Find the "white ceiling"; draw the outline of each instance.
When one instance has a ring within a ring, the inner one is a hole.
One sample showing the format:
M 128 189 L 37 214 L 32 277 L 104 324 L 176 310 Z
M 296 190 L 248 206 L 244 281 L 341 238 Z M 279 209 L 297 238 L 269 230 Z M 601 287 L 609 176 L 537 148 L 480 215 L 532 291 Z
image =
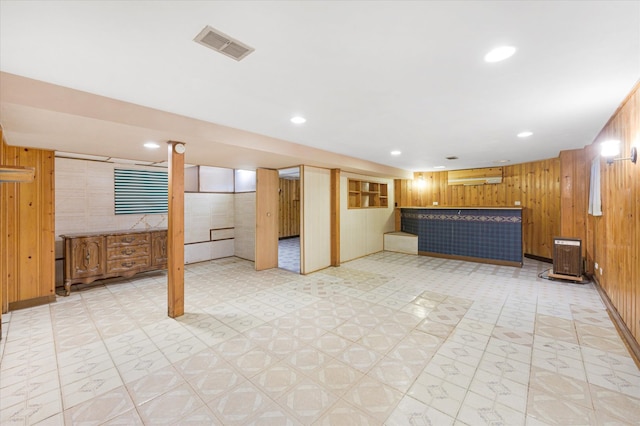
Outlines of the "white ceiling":
M 640 1 L 477 1 L 473 2 L 329 1 L 160 1 L 0 1 L 0 70 L 6 72 L 156 109 L 407 170 L 431 170 L 440 164 L 450 169 L 494 166 L 499 159 L 519 163 L 558 156 L 559 151 L 589 145 L 640 77 Z M 256 49 L 240 63 L 192 41 L 207 24 Z M 504 62 L 488 64 L 482 58 L 493 47 L 505 44 L 517 47 L 516 55 Z M 102 154 L 100 147 L 85 142 L 63 147 L 69 151 Z M 4 105 L 0 121 L 10 135 L 16 112 Z M 299 113 L 309 120 L 303 125 L 293 125 L 288 120 Z M 525 140 L 515 135 L 525 129 L 535 133 Z M 391 157 L 390 150 L 402 150 L 402 156 Z M 445 160 L 446 156 L 459 156 L 459 160 Z

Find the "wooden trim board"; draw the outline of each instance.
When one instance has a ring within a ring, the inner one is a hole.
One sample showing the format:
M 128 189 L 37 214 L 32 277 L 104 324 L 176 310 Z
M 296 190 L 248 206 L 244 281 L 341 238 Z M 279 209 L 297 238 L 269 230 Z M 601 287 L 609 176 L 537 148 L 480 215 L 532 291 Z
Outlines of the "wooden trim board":
M 474 262 L 479 263 L 493 264 L 496 265 L 505 266 L 522 267 L 522 262 L 514 262 L 498 260 L 465 256 L 454 255 L 438 253 L 430 252 L 419 251 L 418 254 L 420 255 L 441 258 Z

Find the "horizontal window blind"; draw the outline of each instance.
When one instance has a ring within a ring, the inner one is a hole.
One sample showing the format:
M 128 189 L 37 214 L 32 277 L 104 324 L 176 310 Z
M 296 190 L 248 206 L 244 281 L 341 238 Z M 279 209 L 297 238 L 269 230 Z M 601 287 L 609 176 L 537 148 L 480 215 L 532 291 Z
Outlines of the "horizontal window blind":
M 155 171 L 120 169 L 114 169 L 115 195 L 115 214 L 143 214 L 168 213 L 168 173 L 165 171 Z

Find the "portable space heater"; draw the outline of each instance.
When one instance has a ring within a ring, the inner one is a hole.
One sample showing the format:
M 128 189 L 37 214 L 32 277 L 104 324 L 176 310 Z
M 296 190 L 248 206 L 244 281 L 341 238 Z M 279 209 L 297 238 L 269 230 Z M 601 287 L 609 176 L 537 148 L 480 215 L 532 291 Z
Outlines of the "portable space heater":
M 554 237 L 553 264 L 553 273 L 549 277 L 573 280 L 582 280 L 582 252 L 580 239 L 570 238 Z

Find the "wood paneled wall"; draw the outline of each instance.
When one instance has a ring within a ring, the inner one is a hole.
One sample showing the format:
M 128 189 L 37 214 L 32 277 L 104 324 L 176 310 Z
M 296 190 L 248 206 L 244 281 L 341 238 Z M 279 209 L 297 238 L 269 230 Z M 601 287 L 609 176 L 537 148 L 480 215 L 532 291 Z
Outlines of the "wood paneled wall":
M 573 198 L 562 196 L 562 233 L 574 232 L 578 235 L 582 234 L 586 241 L 586 254 L 588 266 L 637 342 L 640 342 L 640 161 L 634 164 L 629 161 L 619 161 L 608 165 L 604 159 L 600 158 L 601 175 L 601 195 L 603 216 L 595 217 L 586 215 L 591 161 L 599 156 L 599 146 L 602 141 L 609 139 L 617 139 L 621 141 L 621 157 L 628 157 L 632 144 L 640 150 L 640 83 L 635 87 L 598 136 L 593 144 L 578 152 L 565 153 L 561 154 L 563 172 L 579 189 L 574 190 Z M 565 214 L 565 208 L 568 212 L 575 206 L 580 206 L 579 211 Z M 599 268 L 593 268 L 596 261 Z M 573 215 L 574 221 L 569 220 Z
M 279 179 L 279 188 L 280 192 L 279 199 L 279 238 L 291 237 L 300 235 L 300 180 L 296 179 Z
M 0 231 L 1 249 L 0 288 L 4 293 L 2 298 L 4 311 L 46 302 L 55 299 L 54 190 L 54 151 L 8 146 L 3 142 L 1 148 L 2 154 L 0 161 L 3 165 L 26 166 L 35 167 L 35 180 L 31 183 L 4 183 L 0 185 Z
M 587 258 L 587 272 L 593 272 L 593 259 L 589 253 L 593 251 L 588 249 L 589 241 L 587 237 L 587 219 L 590 171 L 590 160 L 587 161 L 585 149 L 560 151 L 561 175 L 561 228 L 560 235 L 564 237 L 579 238 L 582 242 L 582 256 Z
M 413 180 L 395 180 L 396 207 L 421 207 L 432 206 L 434 202 L 443 207 L 514 207 L 518 200 L 523 210 L 523 246 L 524 253 L 547 258 L 552 258 L 553 237 L 560 234 L 560 160 L 556 158 L 546 160 L 503 167 L 503 181 L 499 184 L 474 185 L 464 186 L 451 186 L 447 184 L 448 176 L 447 172 L 416 172 Z

